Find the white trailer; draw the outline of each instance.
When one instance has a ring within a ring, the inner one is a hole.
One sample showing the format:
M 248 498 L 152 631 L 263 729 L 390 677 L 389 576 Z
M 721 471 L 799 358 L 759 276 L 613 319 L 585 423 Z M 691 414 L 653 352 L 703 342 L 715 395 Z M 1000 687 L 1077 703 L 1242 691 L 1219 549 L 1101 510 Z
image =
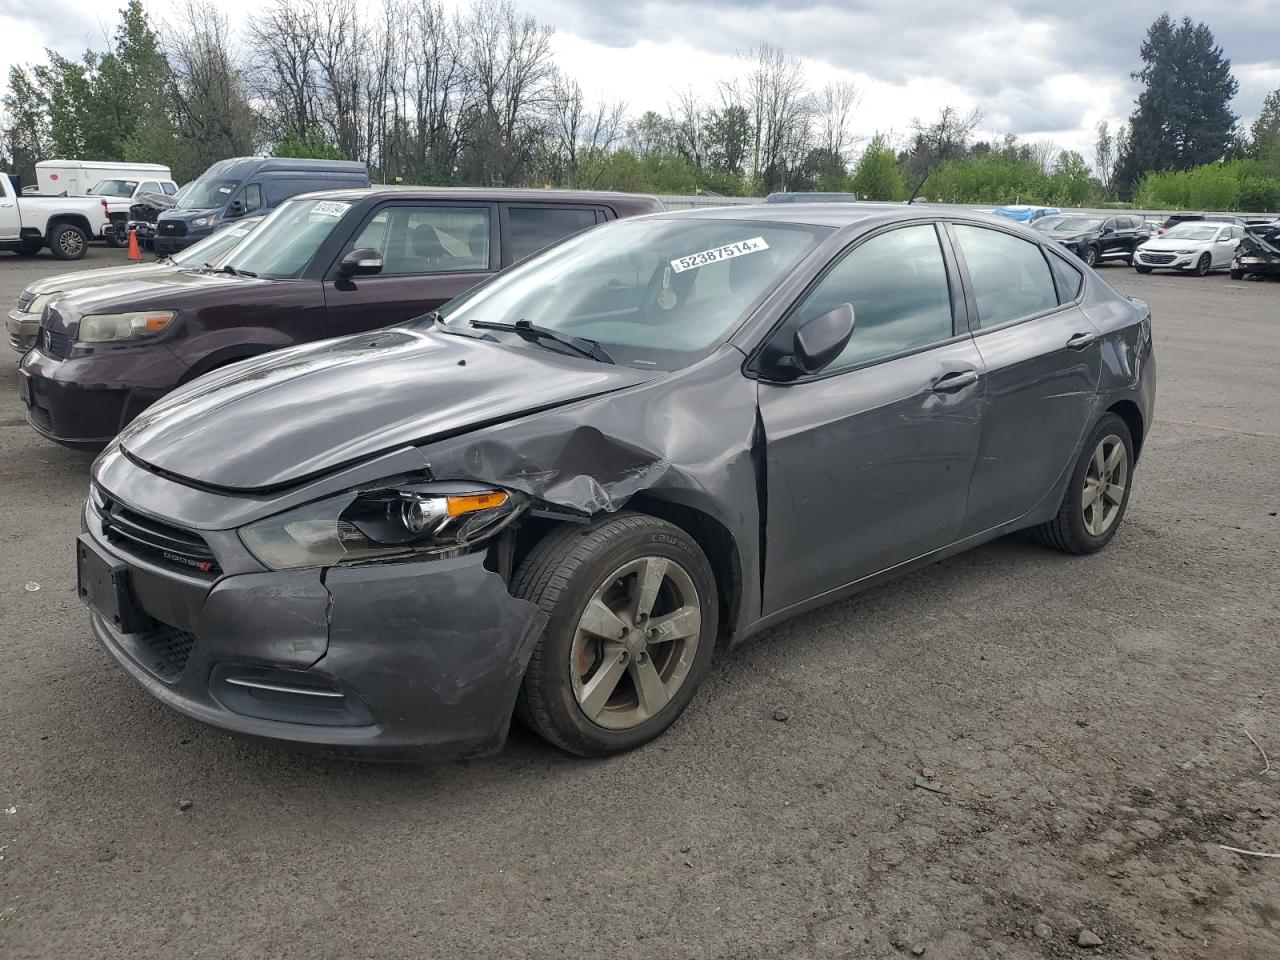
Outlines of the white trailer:
M 85 196 L 100 180 L 115 179 L 138 181 L 172 181 L 172 176 L 168 167 L 160 164 L 92 161 L 53 159 L 36 163 L 37 185 L 41 194 L 50 195 Z

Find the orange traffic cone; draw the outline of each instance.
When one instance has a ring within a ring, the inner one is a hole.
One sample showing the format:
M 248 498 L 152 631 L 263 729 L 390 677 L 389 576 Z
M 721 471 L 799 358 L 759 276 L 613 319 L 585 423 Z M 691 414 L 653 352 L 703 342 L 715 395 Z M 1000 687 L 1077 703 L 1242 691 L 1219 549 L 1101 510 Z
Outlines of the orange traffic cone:
M 139 245 L 135 228 L 129 231 L 129 241 L 127 254 L 127 258 L 131 261 L 140 261 L 143 259 Z

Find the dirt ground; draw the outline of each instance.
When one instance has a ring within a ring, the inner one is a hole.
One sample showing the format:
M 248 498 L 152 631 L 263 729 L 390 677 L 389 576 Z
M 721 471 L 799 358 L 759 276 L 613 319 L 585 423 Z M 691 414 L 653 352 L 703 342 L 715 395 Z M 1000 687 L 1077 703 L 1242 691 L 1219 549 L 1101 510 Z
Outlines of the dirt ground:
M 1150 275 L 1110 266 L 1103 277 L 1153 304 L 1159 368 L 1158 415 L 1139 466 L 1127 521 L 1110 548 L 1093 558 L 1071 558 L 1010 538 L 794 621 L 722 655 L 688 713 L 662 740 L 623 758 L 594 763 L 566 757 L 520 731 L 499 757 L 432 768 L 337 763 L 232 738 L 171 713 L 150 699 L 91 642 L 73 587 L 72 547 L 90 459 L 41 442 L 25 424 L 10 362 L 0 370 L 0 651 L 0 956 L 7 958 L 559 958 L 643 955 L 664 958 L 1177 958 L 1274 960 L 1280 956 L 1280 861 L 1225 852 L 1219 845 L 1280 852 L 1280 284 Z M 0 254 L 0 304 L 7 310 L 25 281 L 66 267 Z M 116 262 L 119 252 L 93 251 L 89 265 Z M 945 793 L 914 786 L 923 770 Z

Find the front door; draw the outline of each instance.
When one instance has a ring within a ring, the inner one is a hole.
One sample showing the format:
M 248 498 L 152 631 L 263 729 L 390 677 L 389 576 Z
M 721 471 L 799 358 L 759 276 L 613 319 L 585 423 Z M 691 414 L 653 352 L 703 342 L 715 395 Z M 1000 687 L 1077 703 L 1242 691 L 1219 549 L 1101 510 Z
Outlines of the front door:
M 785 384 L 760 383 L 759 406 L 766 444 L 766 550 L 763 611 L 766 615 L 861 579 L 949 544 L 956 538 L 965 514 L 967 493 L 980 438 L 985 381 L 979 356 L 962 320 L 955 322 L 957 303 L 939 235 L 933 224 L 916 224 L 876 234 L 849 249 L 806 296 L 777 335 L 793 337 L 794 325 L 847 301 L 855 308 L 855 331 L 843 354 L 816 377 Z
M 1021 237 L 990 228 L 956 223 L 953 228 L 970 298 L 977 307 L 973 338 L 986 370 L 987 388 L 981 446 L 973 477 L 963 535 L 975 534 L 1019 518 L 1043 503 L 1072 464 L 1088 428 L 1101 372 L 1101 342 L 1096 329 L 1075 302 L 1083 281 L 1078 270 L 1064 259 Z
M 16 199 L 16 190 L 6 174 L 0 173 L 4 180 L 0 185 L 0 240 L 10 241 L 19 239 L 20 234 L 20 214 Z
M 397 201 L 375 208 L 337 258 L 352 250 L 371 248 L 383 253 L 383 272 L 374 276 L 342 277 L 336 274 L 336 262 L 325 283 L 329 334 L 334 337 L 399 323 L 438 308 L 489 277 L 498 264 L 496 211 L 493 205 Z

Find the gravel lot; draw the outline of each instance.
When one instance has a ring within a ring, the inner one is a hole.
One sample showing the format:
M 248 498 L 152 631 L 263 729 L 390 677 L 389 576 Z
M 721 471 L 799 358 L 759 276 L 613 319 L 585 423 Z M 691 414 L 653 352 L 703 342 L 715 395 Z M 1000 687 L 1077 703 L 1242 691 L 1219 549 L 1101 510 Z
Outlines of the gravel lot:
M 147 697 L 91 640 L 74 589 L 73 544 L 90 458 L 41 442 L 25 423 L 10 360 L 0 368 L 0 551 L 0 956 L 14 958 L 602 957 L 626 952 L 664 958 L 945 957 L 1277 958 L 1280 954 L 1280 860 L 1240 857 L 1217 844 L 1280 853 L 1280 283 L 1153 275 L 1112 266 L 1103 277 L 1153 304 L 1160 371 L 1158 416 L 1138 469 L 1127 521 L 1109 549 L 1092 558 L 1067 558 L 1016 539 L 1001 541 L 787 624 L 721 657 L 688 714 L 657 744 L 604 763 L 567 758 L 520 731 L 498 758 L 443 767 L 341 764 L 231 738 L 171 713 Z M 69 267 L 0 253 L 0 305 L 7 311 L 25 282 Z M 945 795 L 912 787 L 923 767 L 947 787 Z M 122 252 L 94 249 L 83 267 L 119 263 Z M 1083 927 L 1103 942 L 1090 950 L 1077 945 Z M 1273 757 L 1270 775 L 1246 731 Z

